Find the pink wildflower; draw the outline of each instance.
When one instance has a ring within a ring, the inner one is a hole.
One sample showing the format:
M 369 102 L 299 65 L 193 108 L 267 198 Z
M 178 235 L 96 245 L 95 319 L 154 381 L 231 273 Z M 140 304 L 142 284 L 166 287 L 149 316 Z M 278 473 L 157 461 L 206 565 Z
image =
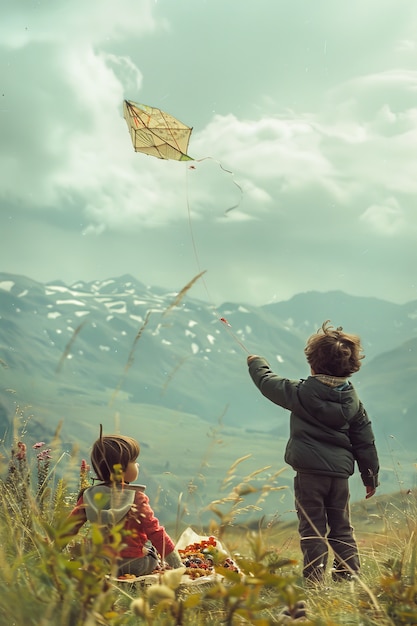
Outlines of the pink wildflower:
M 37 458 L 39 461 L 43 461 L 48 459 L 52 459 L 52 457 L 50 453 L 51 451 L 51 449 L 46 449 L 37 454 Z
M 90 466 L 86 461 L 85 459 L 82 459 L 80 467 L 80 490 L 82 490 L 86 489 L 89 485 L 88 475 L 90 470 Z
M 16 454 L 16 458 L 19 460 L 21 460 L 25 459 L 26 455 L 26 450 L 27 448 L 25 443 L 19 441 L 17 444 L 18 450 L 18 451 Z
M 44 446 L 45 444 L 45 442 L 37 442 L 39 443 L 35 443 L 32 447 L 34 449 L 38 449 Z

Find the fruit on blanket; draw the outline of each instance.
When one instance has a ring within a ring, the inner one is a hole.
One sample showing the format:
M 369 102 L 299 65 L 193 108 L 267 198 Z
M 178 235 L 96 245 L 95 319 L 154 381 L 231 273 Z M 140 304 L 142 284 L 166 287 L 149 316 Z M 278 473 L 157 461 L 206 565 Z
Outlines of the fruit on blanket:
M 228 557 L 226 553 L 219 549 L 216 539 L 211 535 L 209 538 L 190 544 L 183 549 L 178 549 L 183 565 L 187 568 L 186 573 L 193 578 L 199 577 L 213 573 L 215 565 L 219 565 L 237 572 L 239 572 L 239 569 L 232 559 Z
M 207 569 L 199 568 L 190 568 L 186 567 L 185 574 L 189 576 L 190 578 L 194 580 L 201 577 L 209 575 L 211 572 L 206 570 Z

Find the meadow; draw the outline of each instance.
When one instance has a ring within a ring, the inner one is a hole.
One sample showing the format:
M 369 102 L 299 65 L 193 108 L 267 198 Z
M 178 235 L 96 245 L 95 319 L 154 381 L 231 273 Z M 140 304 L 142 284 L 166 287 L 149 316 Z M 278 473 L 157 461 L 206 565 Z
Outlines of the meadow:
M 305 588 L 302 578 L 297 529 L 294 520 L 264 514 L 265 503 L 271 499 L 278 503 L 287 490 L 284 471 L 272 472 L 268 465 L 253 466 L 253 458 L 247 454 L 228 463 L 215 500 L 205 500 L 203 469 L 210 461 L 213 448 L 221 445 L 220 427 L 211 431 L 201 456 L 200 473 L 186 466 L 185 471 L 193 470 L 185 493 L 169 468 L 159 477 L 165 486 L 168 477 L 171 491 L 177 494 L 176 508 L 163 520 L 175 540 L 188 525 L 202 535 L 211 534 L 219 540 L 240 568 L 239 574 L 215 564 L 216 578 L 201 585 L 184 585 L 174 571 L 162 572 L 151 586 L 121 583 L 107 576 L 108 571 L 103 564 L 103 555 L 109 555 L 101 529 L 93 525 L 81 533 L 67 546 L 68 514 L 75 501 L 78 488 L 89 481 L 88 472 L 80 469 L 76 454 L 71 455 L 63 473 L 56 470 L 69 455 L 61 443 L 61 426 L 50 443 L 28 441 L 23 415 L 16 415 L 17 427 L 11 449 L 3 448 L 0 512 L 0 615 L 6 625 L 112 626 L 140 624 L 151 626 L 173 625 L 182 626 L 253 624 L 259 626 L 296 623 L 298 602 L 306 602 L 307 617 L 301 623 L 318 625 L 417 625 L 417 504 L 415 495 L 410 489 L 353 504 L 352 516 L 362 560 L 361 578 L 353 582 L 335 583 L 329 578 L 319 588 Z M 124 540 L 119 527 L 112 531 L 112 559 Z M 186 445 L 196 443 L 192 432 Z

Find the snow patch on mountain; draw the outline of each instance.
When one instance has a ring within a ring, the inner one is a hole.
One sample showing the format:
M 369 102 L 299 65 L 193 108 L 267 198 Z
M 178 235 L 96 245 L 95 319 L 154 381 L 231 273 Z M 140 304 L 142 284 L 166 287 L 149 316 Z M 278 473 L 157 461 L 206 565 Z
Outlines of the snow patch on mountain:
M 6 291 L 11 291 L 15 284 L 14 281 L 1 281 L 0 284 L 0 288 L 5 290 Z

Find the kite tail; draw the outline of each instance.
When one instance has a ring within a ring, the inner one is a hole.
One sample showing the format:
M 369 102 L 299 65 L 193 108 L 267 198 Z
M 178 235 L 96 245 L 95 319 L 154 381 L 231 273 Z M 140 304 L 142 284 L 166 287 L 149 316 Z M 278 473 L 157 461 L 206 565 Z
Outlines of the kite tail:
M 232 179 L 233 184 L 236 186 L 239 191 L 239 199 L 237 203 L 230 207 L 225 210 L 225 214 L 226 214 L 235 209 L 238 208 L 241 203 L 243 196 L 243 191 L 242 187 L 238 184 L 234 178 L 234 172 L 224 167 L 221 162 L 216 159 L 212 157 L 208 156 L 209 157 L 204 157 L 200 159 L 194 159 L 195 162 L 202 162 L 206 160 L 211 160 L 215 162 L 222 170 L 230 175 Z

